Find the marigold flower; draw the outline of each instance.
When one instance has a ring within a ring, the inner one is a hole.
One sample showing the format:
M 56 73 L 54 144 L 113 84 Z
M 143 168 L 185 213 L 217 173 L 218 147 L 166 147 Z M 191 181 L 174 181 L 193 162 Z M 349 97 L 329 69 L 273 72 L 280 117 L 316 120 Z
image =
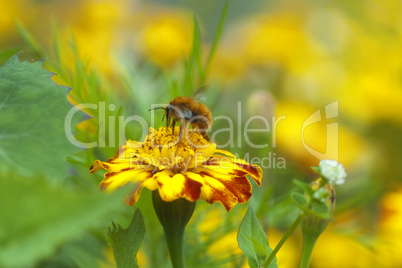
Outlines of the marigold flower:
M 176 127 L 173 135 L 170 128 L 162 127 L 158 130 L 150 128 L 150 132 L 144 142 L 129 141 L 121 147 L 117 155 L 106 162 L 96 160 L 90 170 L 91 174 L 104 168 L 107 172 L 100 184 L 100 190 L 112 191 L 129 183 L 133 183 L 137 186 L 125 202 L 129 205 L 134 205 L 137 201 L 143 186 L 153 191 L 158 190 L 163 201 L 170 202 L 180 198 L 193 202 L 201 198 L 209 203 L 220 202 L 228 211 L 238 203 L 246 203 L 251 196 L 252 186 L 247 178 L 248 174 L 260 187 L 262 176 L 262 169 L 256 165 L 251 165 L 245 161 L 237 158 L 229 152 L 217 149 L 216 144 L 205 140 L 199 132 L 192 130 L 187 130 L 181 141 L 177 142 L 180 127 Z

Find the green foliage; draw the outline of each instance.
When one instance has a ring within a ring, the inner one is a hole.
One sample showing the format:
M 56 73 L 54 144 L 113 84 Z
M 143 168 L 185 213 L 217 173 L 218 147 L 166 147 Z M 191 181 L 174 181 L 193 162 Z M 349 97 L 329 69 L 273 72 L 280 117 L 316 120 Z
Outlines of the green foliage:
M 43 48 L 40 44 L 24 26 L 22 22 L 18 19 L 14 18 L 14 23 L 20 35 L 26 43 L 30 44 L 30 46 L 35 53 L 39 55 L 43 55 L 45 53 Z
M 33 263 L 50 254 L 62 243 L 78 236 L 85 228 L 98 226 L 107 219 L 108 214 L 117 208 L 127 191 L 120 191 L 111 195 L 102 194 L 96 191 L 90 193 L 73 191 L 49 186 L 41 177 L 35 176 L 29 181 L 22 181 L 12 174 L 0 178 L 0 263 L 0 267 L 24 267 Z
M 315 172 L 319 174 L 320 174 L 320 168 L 316 166 L 312 166 L 311 169 Z
M 239 246 L 247 257 L 248 263 L 251 268 L 256 268 L 263 267 L 268 257 L 272 250 L 269 246 L 268 240 L 266 235 L 264 231 L 260 225 L 252 208 L 250 207 L 247 212 L 241 224 L 239 229 L 237 238 Z M 276 256 L 275 258 L 268 267 L 272 268 L 277 267 L 276 260 Z
M 296 204 L 303 213 L 305 213 L 305 216 L 312 215 L 312 216 L 327 220 L 331 218 L 331 216 L 329 212 L 329 208 L 327 202 L 323 202 L 314 198 L 313 196 L 315 191 L 310 185 L 304 182 L 297 180 L 293 180 L 293 183 L 303 190 L 304 194 L 298 193 L 300 192 L 295 192 L 291 193 L 291 197 L 292 201 Z M 329 198 L 329 193 L 328 196 Z
M 308 183 L 303 182 L 299 180 L 293 180 L 293 183 L 299 187 L 310 196 L 313 194 L 313 190 Z
M 66 137 L 65 128 L 65 120 L 68 113 L 73 107 L 67 100 L 67 88 L 56 84 L 51 79 L 52 73 L 42 68 L 42 61 L 34 62 L 19 62 L 17 54 L 6 62 L 0 69 L 0 111 L 1 115 L 0 120 L 0 172 L 7 174 L 19 174 L 23 176 L 31 176 L 36 173 L 52 181 L 59 181 L 69 175 L 69 168 L 66 161 L 67 157 L 78 150 Z M 72 130 L 82 118 L 83 112 L 77 112 L 73 118 L 70 126 Z
M 291 197 L 295 204 L 300 207 L 306 207 L 307 205 L 307 201 L 303 194 L 296 192 L 295 192 L 291 194 Z
M 229 7 L 229 1 L 226 1 L 225 5 L 223 9 L 219 23 L 211 49 L 207 60 L 205 69 L 208 75 L 209 70 L 215 54 L 217 50 L 223 31 L 224 26 L 226 19 Z
M 33 267 L 39 268 L 49 268 L 72 267 L 83 268 L 94 267 L 98 267 L 101 262 L 106 262 L 105 256 L 106 246 L 104 232 L 101 234 L 97 234 L 92 231 L 85 231 L 80 233 L 79 238 L 75 238 L 67 242 L 60 246 L 58 246 L 54 254 L 50 257 L 45 259 Z
M 116 226 L 113 222 L 113 228 L 109 230 L 109 234 L 114 253 L 115 258 L 116 262 L 118 268 L 127 268 L 138 267 L 137 259 L 136 255 L 144 240 L 145 232 L 146 232 L 145 227 L 144 220 L 141 211 L 137 209 L 130 224 L 127 229 L 122 229 L 120 225 Z

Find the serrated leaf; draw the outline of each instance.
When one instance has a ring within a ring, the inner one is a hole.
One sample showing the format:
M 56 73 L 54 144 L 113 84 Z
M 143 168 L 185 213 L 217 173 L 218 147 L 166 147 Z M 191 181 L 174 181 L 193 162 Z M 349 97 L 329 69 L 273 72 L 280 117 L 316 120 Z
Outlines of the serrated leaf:
M 266 235 L 264 231 L 260 225 L 252 208 L 250 207 L 247 212 L 241 224 L 239 229 L 237 238 L 240 249 L 244 252 L 247 257 L 248 263 L 250 267 L 255 268 L 263 267 L 264 263 L 267 259 L 272 250 L 269 246 L 268 240 Z M 268 267 L 272 268 L 277 267 L 276 260 L 276 256 Z M 261 248 L 265 249 L 265 253 L 262 249 Z
M 69 171 L 66 158 L 78 150 L 68 139 L 66 135 L 73 135 L 65 132 L 64 124 L 67 114 L 73 107 L 67 100 L 68 88 L 55 84 L 51 79 L 52 73 L 42 68 L 43 61 L 33 62 L 19 62 L 17 54 L 6 62 L 0 69 L 0 172 L 6 174 L 18 174 L 24 176 L 31 176 L 35 174 L 40 174 L 45 178 L 56 181 L 68 176 Z M 81 111 L 77 111 L 70 124 L 72 131 L 84 115 Z
M 307 206 L 307 201 L 303 194 L 296 192 L 295 192 L 291 194 L 291 198 L 299 207 L 303 207 Z
M 130 224 L 127 229 L 122 229 L 120 225 L 116 226 L 113 222 L 113 228 L 111 231 L 109 228 L 109 233 L 111 240 L 114 254 L 116 262 L 118 268 L 126 268 L 139 267 L 137 261 L 136 255 L 142 244 L 144 240 L 145 232 L 146 232 L 145 227 L 144 220 L 141 211 L 137 209 Z
M 108 218 L 107 215 L 121 205 L 121 201 L 127 190 L 108 195 L 96 191 L 89 193 L 85 192 L 75 192 L 61 188 L 50 187 L 46 182 L 39 177 L 31 178 L 33 180 L 20 180 L 14 176 L 0 177 L 0 267 L 25 267 L 30 266 L 41 259 L 49 255 L 63 242 L 76 238 L 85 228 L 97 226 Z
M 17 54 L 8 59 L 2 66 L 3 67 L 9 66 L 11 65 L 20 63 L 19 59 L 18 58 L 18 54 L 19 54 L 21 53 L 17 53 Z

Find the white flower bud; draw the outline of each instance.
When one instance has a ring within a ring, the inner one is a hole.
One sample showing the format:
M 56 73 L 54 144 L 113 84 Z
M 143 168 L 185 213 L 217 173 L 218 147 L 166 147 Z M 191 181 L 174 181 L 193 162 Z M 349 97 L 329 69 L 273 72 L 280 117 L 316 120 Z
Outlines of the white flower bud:
M 346 175 L 347 175 L 344 168 L 342 164 L 337 162 L 336 160 L 321 160 L 319 164 L 320 172 L 321 176 L 327 180 L 329 185 L 339 185 L 344 183 L 345 181 Z

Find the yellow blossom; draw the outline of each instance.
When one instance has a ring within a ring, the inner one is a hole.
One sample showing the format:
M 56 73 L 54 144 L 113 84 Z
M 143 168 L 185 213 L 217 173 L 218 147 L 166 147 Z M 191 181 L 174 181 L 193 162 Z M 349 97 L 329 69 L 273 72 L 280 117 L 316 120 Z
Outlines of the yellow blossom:
M 274 14 L 268 17 L 257 20 L 256 24 L 251 26 L 246 52 L 251 64 L 263 65 L 269 62 L 281 65 L 293 71 L 299 71 L 309 66 L 312 52 L 310 47 L 307 41 L 307 37 L 303 28 L 302 17 L 295 13 L 284 13 L 280 14 Z
M 157 189 L 163 201 L 170 202 L 180 198 L 193 202 L 201 198 L 210 203 L 219 202 L 229 211 L 235 204 L 247 202 L 251 196 L 252 187 L 246 175 L 248 175 L 260 186 L 263 172 L 259 166 L 250 164 L 241 159 L 236 158 L 229 152 L 216 149 L 216 144 L 205 140 L 200 133 L 194 130 L 188 130 L 180 142 L 177 142 L 180 130 L 176 127 L 173 135 L 169 128 L 163 127 L 158 130 L 150 128 L 150 133 L 144 142 L 129 141 L 121 147 L 117 155 L 106 162 L 96 160 L 90 171 L 92 173 L 102 169 L 108 171 L 100 185 L 101 190 L 112 191 L 129 183 L 135 183 L 135 189 L 126 201 L 127 205 L 135 205 L 140 195 L 141 189 L 145 187 L 153 191 Z
M 177 60 L 182 58 L 185 54 L 189 52 L 191 45 L 191 38 L 190 29 L 186 20 L 180 18 L 180 16 L 161 16 L 148 24 L 144 29 L 142 36 L 143 40 L 145 53 L 147 53 L 150 59 L 157 64 L 164 66 L 172 63 Z
M 329 123 L 333 123 L 336 121 L 328 121 L 324 119 L 309 125 L 303 125 L 309 117 L 318 110 L 312 106 L 296 101 L 278 101 L 276 107 L 276 118 L 282 117 L 283 120 L 279 121 L 277 125 L 276 141 L 278 150 L 284 155 L 296 163 L 302 168 L 317 165 L 318 160 L 308 149 L 313 150 L 319 153 L 324 154 L 326 159 L 337 159 L 347 167 L 354 162 L 362 150 L 366 149 L 363 140 L 354 133 L 339 123 L 338 128 L 338 133 L 327 133 L 327 127 Z M 327 140 L 332 141 L 339 137 L 339 142 L 338 146 L 331 146 L 327 144 Z
M 369 248 L 358 242 L 355 238 L 333 232 L 329 230 L 323 233 L 317 241 L 313 253 L 311 262 L 313 267 L 375 267 L 380 267 L 375 265 L 371 266 L 374 262 L 374 256 Z

